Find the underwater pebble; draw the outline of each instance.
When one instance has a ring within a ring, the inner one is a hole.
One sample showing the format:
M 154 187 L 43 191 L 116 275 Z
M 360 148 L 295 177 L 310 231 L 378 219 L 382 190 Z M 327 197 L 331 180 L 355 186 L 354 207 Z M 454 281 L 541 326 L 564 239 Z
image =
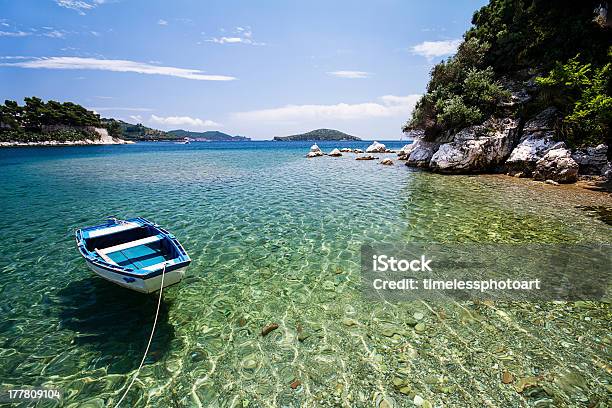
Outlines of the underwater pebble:
M 291 382 L 290 386 L 292 389 L 296 389 L 301 385 L 301 381 L 297 379 L 295 379 L 295 380 Z
M 502 383 L 507 384 L 509 384 L 513 382 L 514 380 L 513 376 L 510 372 L 506 371 L 505 370 L 502 374 L 501 381 L 502 379 Z
M 414 328 L 417 333 L 421 334 L 425 332 L 426 328 L 425 324 L 423 323 L 418 323 Z
M 275 323 L 272 323 L 262 328 L 261 335 L 264 336 L 265 336 L 274 330 L 276 330 L 279 326 L 279 325 Z
M 415 406 L 421 406 L 423 405 L 425 401 L 421 396 L 417 395 L 414 396 L 413 402 Z
M 251 358 L 246 358 L 243 363 L 243 367 L 246 369 L 253 369 L 257 367 L 257 361 Z
M 350 327 L 355 326 L 359 323 L 355 320 L 350 318 L 343 318 L 342 322 L 345 326 Z
M 413 315 L 414 319 L 418 320 L 422 320 L 424 318 L 424 314 L 420 312 L 415 312 Z

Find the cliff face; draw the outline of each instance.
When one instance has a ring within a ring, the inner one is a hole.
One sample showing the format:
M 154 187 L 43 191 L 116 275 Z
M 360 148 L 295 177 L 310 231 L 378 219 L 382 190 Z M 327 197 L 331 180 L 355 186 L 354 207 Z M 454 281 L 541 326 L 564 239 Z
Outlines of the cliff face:
M 562 182 L 574 182 L 579 174 L 610 175 L 609 152 L 607 146 L 612 142 L 612 78 L 612 31 L 607 23 L 607 4 L 598 1 L 572 2 L 568 1 L 546 2 L 535 0 L 492 0 L 489 4 L 475 13 L 472 27 L 467 33 L 455 56 L 435 66 L 425 94 L 416 106 L 411 119 L 404 127 L 404 132 L 417 132 L 416 143 L 402 154 L 407 164 L 447 173 L 500 172 Z

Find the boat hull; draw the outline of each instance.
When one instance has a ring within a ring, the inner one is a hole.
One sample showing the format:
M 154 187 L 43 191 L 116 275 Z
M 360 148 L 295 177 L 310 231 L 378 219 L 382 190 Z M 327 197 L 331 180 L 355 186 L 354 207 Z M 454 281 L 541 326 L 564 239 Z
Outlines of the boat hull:
M 88 261 L 86 261 L 88 267 L 95 273 L 104 279 L 123 287 L 142 293 L 150 293 L 155 292 L 161 289 L 162 274 L 146 278 L 141 278 L 134 276 L 127 276 L 98 266 Z M 164 274 L 164 288 L 180 282 L 184 276 L 187 266 L 181 268 L 169 271 Z

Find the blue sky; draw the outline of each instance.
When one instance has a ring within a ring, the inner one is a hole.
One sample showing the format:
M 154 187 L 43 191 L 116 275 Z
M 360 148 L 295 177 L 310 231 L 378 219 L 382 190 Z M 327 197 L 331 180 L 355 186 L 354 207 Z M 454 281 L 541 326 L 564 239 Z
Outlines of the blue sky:
M 333 128 L 368 139 L 400 139 L 402 125 L 409 117 L 415 102 L 424 90 L 432 65 L 453 53 L 463 32 L 469 27 L 473 12 L 487 2 L 483 0 L 439 1 L 380 0 L 376 1 L 257 1 L 53 0 L 0 0 L 0 98 L 22 101 L 25 96 L 38 96 L 46 100 L 73 101 L 95 110 L 105 117 L 113 117 L 161 129 L 216 130 L 264 139 L 326 127 Z

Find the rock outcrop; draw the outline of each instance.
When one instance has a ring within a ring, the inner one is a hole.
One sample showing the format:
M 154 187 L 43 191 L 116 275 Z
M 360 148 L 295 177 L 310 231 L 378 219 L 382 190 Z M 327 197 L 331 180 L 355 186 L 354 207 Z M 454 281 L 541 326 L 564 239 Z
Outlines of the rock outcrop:
M 589 147 L 576 150 L 571 156 L 574 161 L 578 164 L 580 174 L 591 175 L 604 175 L 604 173 L 608 164 L 607 158 L 608 146 L 601 144 L 595 147 Z
M 336 148 L 329 153 L 328 152 L 328 156 L 337 157 L 341 157 L 342 155 L 342 153 Z
M 375 141 L 366 149 L 366 153 L 383 153 L 387 150 L 385 145 L 376 141 Z
M 319 145 L 315 144 L 311 146 L 310 151 L 307 155 L 306 157 L 310 158 L 323 156 L 324 154 L 318 146 Z
M 499 120 L 491 119 L 481 125 L 471 126 L 462 130 L 455 135 L 452 142 L 442 144 L 432 157 L 428 166 L 433 170 L 445 173 L 467 173 L 484 172 L 494 170 L 502 165 L 510 154 L 516 142 L 518 134 L 518 121 L 510 118 Z
M 406 163 L 407 166 L 420 167 L 428 167 L 431 160 L 433 156 L 437 151 L 440 146 L 440 143 L 430 142 L 425 141 L 421 139 L 417 139 L 411 146 L 411 149 L 407 152 Z
M 506 162 L 507 170 L 509 174 L 514 175 L 520 174 L 524 176 L 531 176 L 535 168 L 536 162 L 540 159 L 550 150 L 555 147 L 554 134 L 554 128 L 559 115 L 555 108 L 547 108 L 530 120 L 526 122 L 523 128 L 523 132 L 518 145 L 514 148 Z
M 559 183 L 571 183 L 576 181 L 578 173 L 579 167 L 578 165 L 571 156 L 571 152 L 563 146 L 549 150 L 540 160 L 537 161 L 533 175 L 535 180 L 552 180 Z

